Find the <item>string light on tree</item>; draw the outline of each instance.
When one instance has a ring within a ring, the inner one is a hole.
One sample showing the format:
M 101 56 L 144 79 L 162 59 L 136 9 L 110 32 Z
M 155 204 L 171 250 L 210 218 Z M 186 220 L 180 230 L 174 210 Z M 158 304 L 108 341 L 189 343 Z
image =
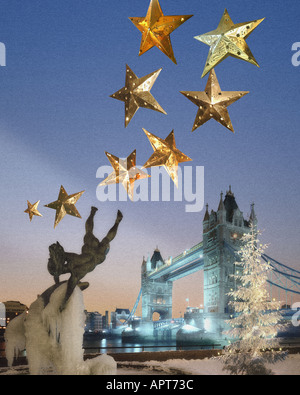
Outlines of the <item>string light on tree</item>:
M 231 343 L 225 350 L 222 359 L 224 363 L 224 369 L 229 371 L 234 374 L 272 374 L 271 370 L 266 367 L 266 363 L 273 363 L 285 359 L 285 353 L 273 351 L 275 348 L 279 348 L 279 343 L 276 337 L 279 330 L 283 329 L 283 325 L 280 322 L 282 318 L 279 312 L 280 303 L 270 299 L 267 288 L 268 275 L 272 268 L 269 262 L 266 262 L 260 258 L 267 246 L 259 243 L 258 236 L 259 233 L 251 223 L 250 232 L 241 238 L 242 248 L 238 251 L 239 259 L 234 263 L 239 269 L 236 273 L 232 275 L 237 284 L 237 290 L 231 290 L 228 294 L 230 298 L 229 304 L 235 312 L 227 322 L 232 328 L 225 334 L 236 341 Z M 265 352 L 262 350 L 272 350 Z

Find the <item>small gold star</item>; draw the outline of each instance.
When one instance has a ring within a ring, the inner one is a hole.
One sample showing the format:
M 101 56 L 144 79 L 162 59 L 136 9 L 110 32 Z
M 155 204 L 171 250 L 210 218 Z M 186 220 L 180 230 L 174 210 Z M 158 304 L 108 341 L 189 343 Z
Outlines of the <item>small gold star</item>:
M 132 22 L 142 33 L 142 37 L 139 56 L 143 54 L 153 47 L 155 46 L 158 48 L 176 64 L 177 64 L 173 51 L 170 38 L 170 34 L 181 25 L 194 15 L 166 16 L 163 13 L 158 0 L 151 0 L 146 17 L 131 17 L 129 18 Z
M 138 109 L 142 107 L 157 111 L 166 114 L 166 113 L 163 109 L 154 98 L 150 92 L 151 89 L 162 69 L 156 71 L 141 78 L 138 78 L 128 65 L 126 65 L 126 74 L 125 87 L 119 90 L 109 97 L 125 102 L 125 127 L 127 127 L 133 117 Z
M 70 195 L 68 195 L 63 186 L 61 186 L 58 198 L 57 200 L 53 202 L 46 205 L 44 206 L 55 210 L 56 210 L 56 216 L 55 218 L 54 229 L 64 217 L 66 214 L 77 217 L 77 218 L 81 218 L 81 217 L 78 211 L 75 206 L 75 204 L 82 195 L 85 192 L 83 191 Z
M 28 207 L 24 212 L 29 214 L 30 222 L 32 221 L 33 216 L 38 216 L 42 217 L 42 216 L 39 212 L 37 208 L 40 202 L 40 200 L 33 204 L 31 204 L 27 199 L 27 205 Z
M 178 164 L 182 162 L 191 161 L 193 160 L 191 159 L 176 148 L 175 138 L 174 135 L 174 130 L 169 134 L 165 140 L 158 137 L 143 129 L 143 130 L 148 138 L 152 147 L 154 151 L 152 155 L 144 165 L 143 168 L 147 168 L 157 166 L 164 166 L 164 167 L 175 184 L 178 188 Z
M 106 151 L 106 155 L 110 162 L 113 168 L 113 171 L 105 180 L 100 183 L 100 186 L 105 186 L 105 185 L 121 183 L 125 189 L 130 199 L 133 201 L 134 191 L 134 184 L 137 180 L 146 178 L 151 177 L 141 170 L 136 167 L 136 149 L 125 159 L 121 159 L 107 152 Z
M 205 34 L 194 37 L 196 39 L 210 46 L 209 52 L 205 67 L 202 76 L 203 77 L 212 69 L 218 65 L 221 61 L 230 56 L 249 62 L 259 67 L 259 66 L 248 46 L 245 40 L 252 32 L 264 19 L 264 18 L 244 23 L 234 24 L 229 15 L 226 8 L 217 29 L 214 30 Z
M 218 122 L 233 132 L 234 130 L 228 112 L 227 107 L 250 92 L 239 91 L 234 92 L 221 91 L 221 89 L 214 70 L 214 69 L 210 72 L 204 93 L 192 91 L 186 92 L 180 92 L 198 107 L 198 110 L 192 131 L 193 131 L 208 121 L 213 118 Z

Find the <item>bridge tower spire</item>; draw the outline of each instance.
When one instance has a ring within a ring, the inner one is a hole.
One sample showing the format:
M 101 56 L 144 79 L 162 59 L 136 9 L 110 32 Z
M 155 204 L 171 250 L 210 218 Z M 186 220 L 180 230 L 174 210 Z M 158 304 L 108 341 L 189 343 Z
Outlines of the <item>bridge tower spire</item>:
M 255 229 L 257 225 L 257 219 L 256 214 L 254 208 L 254 204 L 255 206 L 254 201 L 251 205 L 251 211 L 249 219 L 249 220 L 253 225 Z
M 225 223 L 226 219 L 226 211 L 223 200 L 223 192 L 221 192 L 220 196 L 220 200 L 218 208 L 217 215 L 218 222 L 222 224 Z

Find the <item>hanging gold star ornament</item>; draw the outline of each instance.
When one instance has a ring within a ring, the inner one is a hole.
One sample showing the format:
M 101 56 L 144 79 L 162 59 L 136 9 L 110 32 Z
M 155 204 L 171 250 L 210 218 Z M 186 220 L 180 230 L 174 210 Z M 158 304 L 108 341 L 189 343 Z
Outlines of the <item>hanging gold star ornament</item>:
M 218 65 L 221 61 L 230 56 L 249 62 L 259 67 L 259 66 L 248 46 L 245 40 L 252 32 L 264 19 L 260 19 L 249 22 L 234 24 L 229 15 L 226 8 L 217 29 L 202 35 L 197 36 L 194 38 L 210 46 L 209 52 L 205 67 L 202 76 L 203 77 L 212 69 Z
M 55 228 L 64 217 L 66 214 L 77 217 L 77 218 L 81 218 L 81 216 L 75 206 L 76 203 L 85 191 L 83 191 L 69 195 L 67 193 L 63 186 L 61 186 L 58 198 L 57 200 L 53 202 L 46 205 L 44 206 L 55 210 L 56 210 L 56 213 L 54 227 Z
M 218 122 L 234 133 L 234 131 L 227 108 L 230 105 L 250 92 L 238 91 L 236 92 L 232 91 L 221 91 L 221 89 L 214 70 L 214 69 L 210 72 L 204 93 L 200 92 L 190 91 L 186 92 L 182 91 L 181 93 L 191 101 L 198 107 L 198 110 L 192 131 L 193 131 L 208 121 L 213 118 Z
M 178 164 L 182 162 L 191 161 L 193 160 L 187 156 L 177 149 L 174 134 L 174 130 L 169 134 L 165 140 L 158 137 L 143 129 L 143 130 L 148 138 L 152 147 L 154 151 L 152 155 L 144 165 L 143 168 L 148 168 L 156 166 L 164 166 L 167 172 L 177 187 L 178 187 Z
M 138 180 L 150 177 L 150 176 L 138 168 L 136 166 L 136 150 L 134 150 L 127 158 L 123 159 L 115 156 L 107 152 L 106 151 L 106 155 L 110 162 L 113 168 L 113 172 L 103 181 L 100 184 L 100 186 L 104 186 L 112 184 L 116 184 L 121 183 L 125 189 L 130 199 L 133 201 L 134 197 L 134 183 Z
M 162 69 L 156 71 L 141 78 L 138 78 L 128 65 L 126 65 L 126 72 L 125 87 L 124 87 L 109 97 L 125 102 L 125 127 L 127 127 L 130 122 L 138 109 L 142 107 L 157 111 L 166 114 L 166 113 L 163 109 L 154 98 L 150 92 L 151 89 Z
M 32 221 L 33 217 L 34 216 L 38 216 L 42 217 L 38 210 L 38 206 L 40 202 L 40 200 L 33 204 L 31 204 L 27 199 L 27 208 L 24 212 L 29 214 L 30 223 Z
M 158 0 L 151 0 L 146 17 L 131 17 L 129 18 L 142 34 L 142 37 L 139 56 L 143 54 L 153 47 L 155 46 L 158 48 L 176 64 L 177 64 L 173 51 L 170 38 L 170 34 L 181 25 L 194 15 L 166 16 L 163 13 Z

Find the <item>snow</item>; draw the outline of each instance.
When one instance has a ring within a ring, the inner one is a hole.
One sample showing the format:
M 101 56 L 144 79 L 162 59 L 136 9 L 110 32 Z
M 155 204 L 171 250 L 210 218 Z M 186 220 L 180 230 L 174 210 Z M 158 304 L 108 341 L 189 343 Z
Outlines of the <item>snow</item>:
M 174 359 L 163 362 L 157 361 L 152 361 L 139 363 L 133 362 L 127 362 L 128 372 L 126 373 L 126 368 L 122 368 L 118 369 L 117 374 L 131 374 L 129 370 L 132 370 L 134 374 L 152 374 L 152 372 L 160 372 L 164 374 L 202 375 L 228 375 L 229 372 L 223 371 L 223 363 L 216 358 L 208 358 L 200 360 L 201 359 L 196 360 Z M 300 375 L 300 354 L 295 354 L 293 355 L 289 355 L 285 361 L 279 362 L 273 365 L 266 365 L 272 370 L 275 375 Z
M 78 287 L 75 288 L 64 310 L 60 313 L 60 307 L 65 296 L 66 292 L 67 282 L 57 288 L 52 294 L 48 304 L 45 308 L 43 298 L 38 297 L 36 301 L 32 303 L 27 314 L 23 314 L 16 319 L 12 320 L 8 326 L 5 334 L 8 365 L 12 366 L 14 355 L 18 355 L 18 352 L 26 348 L 26 353 L 29 366 L 29 371 L 31 375 L 39 375 L 53 373 L 61 375 L 87 375 L 116 374 L 117 365 L 112 357 L 105 355 L 99 356 L 91 360 L 84 361 L 84 351 L 82 347 L 82 341 L 85 321 L 83 297 L 82 292 Z
M 128 375 L 212 375 L 228 375 L 228 373 L 223 370 L 223 363 L 214 358 L 207 358 L 202 360 L 199 359 L 195 360 L 173 359 L 163 362 L 159 361 L 137 362 L 122 362 L 116 371 L 116 376 Z M 300 375 L 300 354 L 292 354 L 287 357 L 285 361 L 279 362 L 273 365 L 268 365 L 272 370 L 275 375 Z M 15 368 L 0 368 L 0 375 L 12 375 L 29 374 L 28 367 L 24 366 L 20 366 Z M 89 364 L 93 364 L 92 359 L 86 363 Z M 90 374 L 83 371 L 80 374 Z M 100 357 L 107 358 L 105 354 Z M 101 374 L 107 374 L 102 370 Z

